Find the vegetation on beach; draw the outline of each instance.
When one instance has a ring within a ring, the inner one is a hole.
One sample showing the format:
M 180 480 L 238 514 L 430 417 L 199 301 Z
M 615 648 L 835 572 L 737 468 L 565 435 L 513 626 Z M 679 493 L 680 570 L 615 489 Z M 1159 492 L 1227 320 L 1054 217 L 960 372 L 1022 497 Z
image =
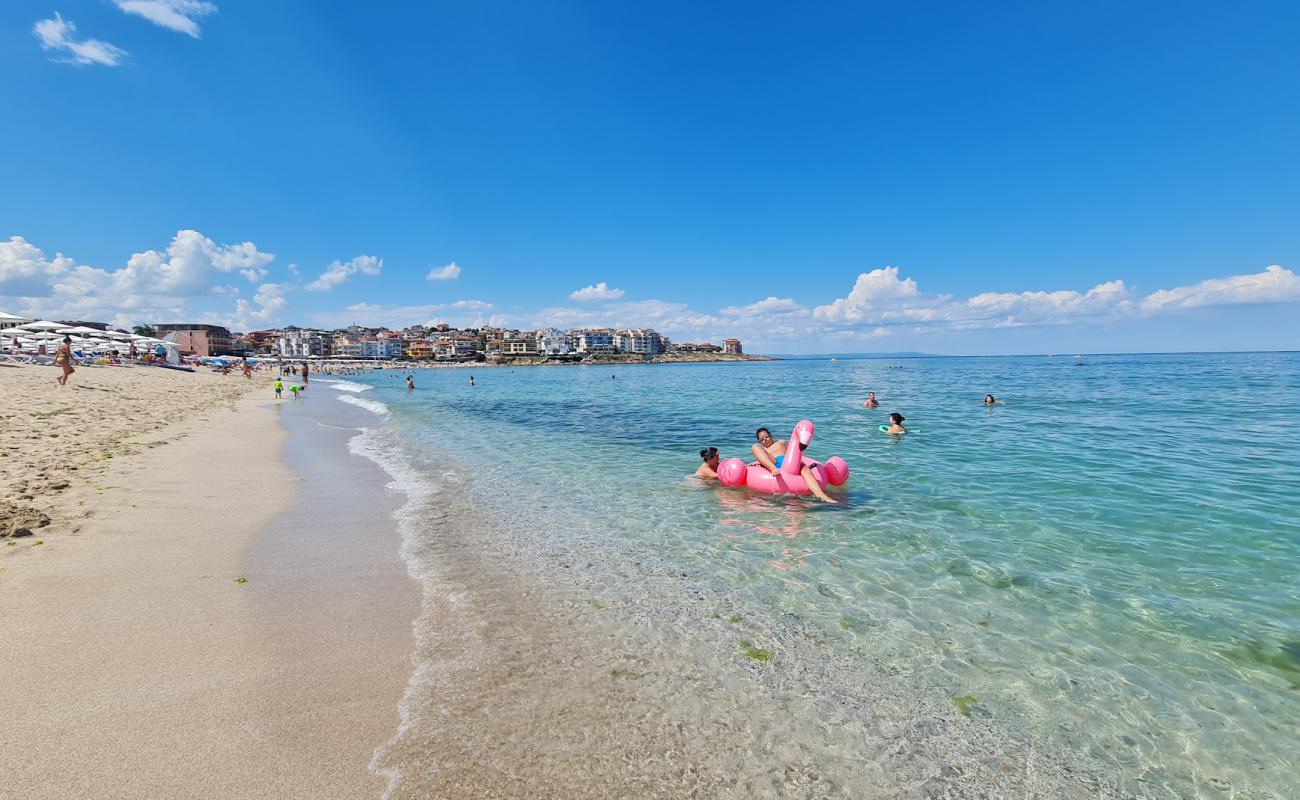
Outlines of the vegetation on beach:
M 966 695 L 954 696 L 953 699 L 958 711 L 964 716 L 971 716 L 971 709 L 979 705 L 979 701 L 973 695 L 965 694 Z
M 747 640 L 741 640 L 740 645 L 744 656 L 753 660 L 763 663 L 770 661 L 772 657 L 771 651 L 755 647 L 753 643 Z

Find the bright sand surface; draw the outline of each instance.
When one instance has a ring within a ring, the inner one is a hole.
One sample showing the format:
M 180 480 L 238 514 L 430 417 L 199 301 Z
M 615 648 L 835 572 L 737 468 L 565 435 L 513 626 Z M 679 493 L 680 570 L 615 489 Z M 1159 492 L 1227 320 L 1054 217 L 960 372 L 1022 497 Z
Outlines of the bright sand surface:
M 360 458 L 304 480 L 282 457 L 287 437 L 264 375 L 251 395 L 242 377 L 175 373 L 143 368 L 80 369 L 67 390 L 54 386 L 52 368 L 0 369 L 5 498 L 50 513 L 51 523 L 28 537 L 0 539 L 0 777 L 0 798 L 377 797 L 385 783 L 367 770 L 372 753 L 398 726 L 397 706 L 409 672 L 410 621 L 417 611 L 417 594 L 393 589 L 406 583 L 379 482 Z M 377 502 L 343 505 L 337 482 L 373 479 Z M 14 476 L 41 469 L 44 482 L 75 484 L 62 494 L 33 480 L 14 490 Z M 359 539 L 347 526 L 364 509 L 364 520 L 382 520 Z M 326 514 L 338 525 L 317 525 Z

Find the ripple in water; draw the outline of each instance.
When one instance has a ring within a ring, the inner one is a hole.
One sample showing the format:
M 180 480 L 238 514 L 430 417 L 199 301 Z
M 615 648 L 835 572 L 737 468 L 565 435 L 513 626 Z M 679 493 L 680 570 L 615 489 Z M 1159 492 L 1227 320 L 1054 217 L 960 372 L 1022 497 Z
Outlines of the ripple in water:
M 450 775 L 484 745 L 467 710 L 484 691 L 515 702 L 494 712 L 526 727 L 526 709 L 564 720 L 622 741 L 602 707 L 641 721 L 700 766 L 695 778 L 718 797 L 744 793 L 712 782 L 743 747 L 786 747 L 780 781 L 735 766 L 752 795 L 890 793 L 877 770 L 921 783 L 930 765 L 933 791 L 961 797 L 1032 791 L 1051 797 L 1114 792 L 1142 797 L 1297 797 L 1300 702 L 1300 443 L 1300 359 L 1294 353 L 1173 356 L 1092 356 L 1085 370 L 1057 358 L 922 359 L 664 367 L 486 370 L 473 390 L 451 375 L 431 373 L 414 394 L 375 381 L 394 412 L 385 428 L 392 450 L 432 474 L 455 476 L 454 498 L 419 511 L 410 538 L 430 558 L 423 577 L 446 590 L 430 604 L 424 624 L 443 622 L 445 652 L 421 652 L 461 685 L 438 679 L 408 697 L 434 721 L 439 708 L 466 712 L 453 744 L 424 727 L 383 756 L 398 775 L 431 774 L 420 753 L 439 753 Z M 682 478 L 706 444 L 743 456 L 759 423 L 782 435 L 802 416 L 818 423 L 814 456 L 842 455 L 855 471 L 841 508 L 712 488 Z M 523 736 L 494 763 L 503 776 L 546 745 Z M 891 410 L 902 410 L 925 434 L 894 439 L 875 430 Z M 1219 417 L 1229 407 L 1250 407 L 1253 413 L 1226 429 Z M 604 751 L 566 735 L 554 739 L 574 753 Z M 867 389 L 879 392 L 881 409 L 860 408 Z M 979 401 L 990 390 L 1008 403 L 988 410 Z M 552 685 L 556 705 L 531 698 Z M 708 730 L 698 719 L 734 720 Z M 1212 385 L 1218 405 L 1199 402 Z M 652 747 L 637 756 L 667 758 Z

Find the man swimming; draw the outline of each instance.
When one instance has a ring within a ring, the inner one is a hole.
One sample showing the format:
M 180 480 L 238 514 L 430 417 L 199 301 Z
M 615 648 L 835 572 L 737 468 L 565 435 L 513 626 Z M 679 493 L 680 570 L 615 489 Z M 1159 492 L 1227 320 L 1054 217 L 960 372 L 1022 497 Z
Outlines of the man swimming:
M 866 400 L 862 406 L 869 408 L 874 408 L 879 406 L 879 403 L 876 397 L 876 393 L 874 391 L 870 391 Z

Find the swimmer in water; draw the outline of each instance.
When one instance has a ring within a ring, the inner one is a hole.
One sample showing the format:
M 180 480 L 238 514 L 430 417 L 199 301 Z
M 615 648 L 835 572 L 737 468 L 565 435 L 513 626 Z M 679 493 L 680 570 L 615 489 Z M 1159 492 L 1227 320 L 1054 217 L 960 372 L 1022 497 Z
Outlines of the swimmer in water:
M 863 405 L 864 407 L 871 408 L 878 407 L 879 404 L 874 391 L 870 391 L 866 400 Z
M 413 375 L 408 375 L 406 378 L 406 385 L 409 392 L 414 389 Z
M 990 394 L 986 394 L 984 401 L 985 406 L 1003 405 L 1004 403 L 995 399 L 994 395 Z
M 904 416 L 897 412 L 892 412 L 889 416 L 890 423 L 885 432 L 892 435 L 907 434 L 907 430 L 902 424 L 905 420 Z
M 717 447 L 707 447 L 700 450 L 699 453 L 703 463 L 699 466 L 694 474 L 697 477 L 707 479 L 718 479 L 717 470 L 721 459 Z
M 474 377 L 475 376 L 471 375 L 469 377 L 469 384 L 471 387 L 475 386 L 475 382 Z

